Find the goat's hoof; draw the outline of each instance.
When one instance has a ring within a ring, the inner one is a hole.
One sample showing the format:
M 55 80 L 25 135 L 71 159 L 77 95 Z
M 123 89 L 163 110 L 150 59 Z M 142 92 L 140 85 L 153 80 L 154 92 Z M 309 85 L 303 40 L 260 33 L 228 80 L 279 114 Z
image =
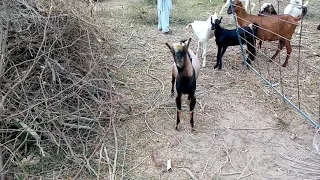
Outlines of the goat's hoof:
M 217 65 L 215 65 L 214 68 L 215 69 L 219 66 Z
M 202 65 L 202 68 L 205 68 L 206 66 L 207 65 Z
M 282 67 L 286 67 L 287 65 L 288 64 L 283 64 Z
M 191 130 L 191 133 L 195 132 L 195 129 L 193 127 Z
M 175 129 L 177 131 L 179 131 L 179 129 L 177 125 Z
M 170 97 L 174 97 L 174 93 L 172 93 L 171 92 Z

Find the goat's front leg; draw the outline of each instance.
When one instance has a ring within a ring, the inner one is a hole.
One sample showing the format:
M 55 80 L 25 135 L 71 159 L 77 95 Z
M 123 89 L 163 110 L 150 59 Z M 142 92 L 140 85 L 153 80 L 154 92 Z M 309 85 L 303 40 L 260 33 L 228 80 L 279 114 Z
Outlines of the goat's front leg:
M 209 43 L 205 42 L 203 44 L 203 50 L 202 54 L 203 62 L 202 67 L 206 67 L 206 60 L 207 46 L 207 44 Z
M 227 47 L 223 47 L 222 50 L 222 51 L 219 58 L 219 65 L 218 70 L 221 70 L 222 68 L 222 58 L 224 54 L 226 51 Z
M 191 130 L 193 133 L 194 129 L 194 119 L 193 121 L 194 110 L 196 103 L 196 99 L 193 93 L 191 96 L 190 94 L 190 120 L 191 128 L 192 128 Z
M 177 113 L 177 117 L 176 128 L 174 128 L 178 131 L 179 130 L 178 126 L 180 122 L 181 110 L 181 98 L 182 94 L 180 93 L 178 93 L 176 99 Z
M 286 59 L 282 66 L 282 67 L 286 67 L 288 63 L 289 57 L 290 59 L 290 55 L 292 51 L 292 50 L 291 46 L 290 41 L 286 40 L 285 43 L 287 51 Z
M 272 62 L 272 60 L 276 60 L 275 59 L 279 53 L 283 48 L 285 45 L 285 41 L 283 39 L 279 39 L 279 41 L 278 48 L 276 52 L 272 57 L 271 59 L 273 59 L 268 61 Z
M 175 78 L 174 74 L 172 74 L 172 87 L 171 92 L 171 96 L 172 98 L 174 94 L 174 90 Z
M 301 34 L 301 30 L 302 26 L 300 24 L 298 30 L 298 31 L 296 35 L 296 36 L 300 36 Z

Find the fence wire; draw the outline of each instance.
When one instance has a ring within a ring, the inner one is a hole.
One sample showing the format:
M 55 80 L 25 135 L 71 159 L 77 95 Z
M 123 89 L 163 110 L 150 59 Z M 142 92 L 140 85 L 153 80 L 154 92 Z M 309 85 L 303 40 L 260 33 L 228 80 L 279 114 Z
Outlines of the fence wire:
M 320 61 L 316 54 L 319 49 L 319 45 L 316 41 L 317 37 L 311 37 L 320 34 L 320 32 L 316 32 L 316 26 L 306 31 L 306 34 L 304 34 L 303 22 L 306 17 L 299 21 L 296 30 L 297 30 L 301 24 L 301 33 L 299 37 L 295 37 L 295 32 L 290 40 L 292 50 L 287 67 L 282 67 L 280 61 L 284 61 L 286 55 L 286 50 L 283 48 L 274 60 L 269 57 L 278 49 L 278 40 L 271 42 L 264 41 L 262 49 L 256 48 L 255 60 L 248 64 L 246 61 L 246 57 L 243 45 L 241 39 L 245 41 L 245 38 L 240 37 L 238 30 L 241 29 L 245 31 L 243 28 L 238 25 L 237 17 L 238 18 L 247 22 L 250 22 L 237 16 L 234 10 L 235 5 L 229 0 L 230 2 L 232 13 L 236 27 L 240 44 L 241 53 L 244 60 L 244 64 L 248 67 L 282 98 L 284 103 L 286 102 L 290 105 L 316 128 L 320 128 Z M 311 6 L 308 6 L 308 13 L 306 16 L 310 15 L 312 17 L 313 12 L 318 14 L 316 9 Z M 278 19 L 278 21 L 285 21 L 275 16 L 269 15 L 268 18 Z M 280 10 L 279 1 L 277 1 L 277 13 L 282 14 Z M 262 30 L 274 33 L 269 30 L 259 26 L 258 32 Z M 278 29 L 277 34 L 279 38 L 287 39 L 285 37 L 281 36 Z M 259 8 L 261 7 L 261 3 L 259 0 Z M 315 26 L 319 23 L 317 20 Z M 257 36 L 257 40 L 261 40 Z

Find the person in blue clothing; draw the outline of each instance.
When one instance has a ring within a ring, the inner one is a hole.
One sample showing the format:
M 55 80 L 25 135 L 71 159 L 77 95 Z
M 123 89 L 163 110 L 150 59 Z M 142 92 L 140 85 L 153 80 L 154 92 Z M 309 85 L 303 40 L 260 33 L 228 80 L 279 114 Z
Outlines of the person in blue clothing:
M 169 34 L 170 33 L 169 24 L 170 11 L 172 7 L 172 0 L 157 0 L 158 19 L 158 30 L 165 34 Z

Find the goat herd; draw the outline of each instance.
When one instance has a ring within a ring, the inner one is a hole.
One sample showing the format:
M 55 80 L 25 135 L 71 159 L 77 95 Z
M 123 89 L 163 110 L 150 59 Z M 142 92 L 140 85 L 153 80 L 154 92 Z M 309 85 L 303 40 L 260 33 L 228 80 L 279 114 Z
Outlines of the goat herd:
M 184 93 L 188 95 L 190 114 L 190 123 L 193 132 L 194 130 L 193 110 L 196 104 L 196 99 L 195 95 L 196 87 L 196 81 L 201 67 L 199 59 L 200 44 L 202 44 L 202 54 L 203 62 L 202 67 L 206 67 L 206 56 L 208 40 L 214 36 L 218 48 L 216 65 L 213 67 L 221 70 L 222 66 L 222 58 L 228 46 L 234 46 L 246 43 L 248 56 L 245 61 L 249 64 L 255 59 L 256 51 L 256 40 L 260 41 L 258 47 L 261 48 L 262 41 L 274 41 L 278 40 L 278 48 L 270 61 L 274 60 L 285 45 L 288 52 L 285 61 L 281 66 L 286 67 L 292 50 L 290 41 L 295 30 L 298 25 L 298 21 L 302 19 L 307 12 L 308 1 L 302 5 L 302 0 L 290 0 L 290 4 L 285 8 L 283 15 L 277 15 L 273 5 L 269 3 L 264 3 L 260 9 L 258 15 L 254 15 L 247 13 L 249 0 L 233 0 L 232 5 L 228 4 L 229 0 L 227 0 L 220 13 L 221 14 L 224 8 L 229 5 L 227 12 L 230 16 L 233 12 L 237 15 L 237 22 L 241 28 L 229 30 L 221 27 L 220 25 L 222 18 L 221 16 L 219 19 L 216 12 L 205 21 L 195 21 L 187 25 L 186 29 L 192 27 L 194 33 L 198 39 L 198 45 L 196 55 L 189 47 L 192 38 L 175 43 L 170 44 L 166 43 L 172 54 L 174 61 L 172 69 L 172 83 L 171 96 L 174 96 L 174 84 L 176 84 L 177 98 L 176 96 L 177 116 L 177 120 L 175 129 L 179 131 L 179 127 L 181 112 L 181 98 Z M 245 1 L 246 8 L 244 8 L 241 1 Z M 300 35 L 301 29 L 301 25 L 297 34 Z

